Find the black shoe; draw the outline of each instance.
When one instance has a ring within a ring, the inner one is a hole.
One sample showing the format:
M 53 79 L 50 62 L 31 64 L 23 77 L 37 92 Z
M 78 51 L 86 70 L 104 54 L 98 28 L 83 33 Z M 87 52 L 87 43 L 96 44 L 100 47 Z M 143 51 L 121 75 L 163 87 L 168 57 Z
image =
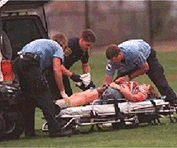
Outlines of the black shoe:
M 48 136 L 53 137 L 58 137 L 71 136 L 73 132 L 72 133 L 72 129 L 62 129 L 58 132 L 50 133 L 50 135 Z
M 35 133 L 31 134 L 25 134 L 25 138 L 32 138 L 35 137 L 33 138 L 39 137 L 39 135 Z
M 175 99 L 171 100 L 168 101 L 171 107 L 172 106 L 177 107 L 177 100 Z

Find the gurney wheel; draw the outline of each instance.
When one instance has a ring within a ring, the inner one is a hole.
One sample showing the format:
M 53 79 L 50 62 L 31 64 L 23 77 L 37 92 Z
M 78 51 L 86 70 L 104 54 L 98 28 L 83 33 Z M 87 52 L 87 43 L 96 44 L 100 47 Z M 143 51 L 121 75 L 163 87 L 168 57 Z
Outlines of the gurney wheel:
M 106 126 L 105 126 L 101 124 L 100 125 L 96 124 L 97 125 L 92 125 L 89 131 L 90 132 L 94 132 L 94 128 L 95 126 L 98 131 L 103 131 L 104 130 Z
M 171 123 L 177 123 L 177 118 L 176 117 L 172 117 L 170 120 Z
M 135 128 L 139 126 L 139 120 L 137 119 L 135 119 L 132 124 L 132 127 Z
M 42 131 L 44 132 L 48 132 L 48 125 L 46 121 L 42 126 Z
M 114 130 L 118 129 L 123 128 L 126 126 L 125 122 L 114 122 L 116 123 L 112 123 L 112 126 Z

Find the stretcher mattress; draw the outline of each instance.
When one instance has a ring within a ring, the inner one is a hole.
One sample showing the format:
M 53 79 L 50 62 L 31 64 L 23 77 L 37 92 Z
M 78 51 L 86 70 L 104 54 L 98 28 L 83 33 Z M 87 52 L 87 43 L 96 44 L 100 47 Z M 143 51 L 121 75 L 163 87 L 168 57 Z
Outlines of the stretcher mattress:
M 115 109 L 114 104 L 106 104 L 104 105 L 89 105 L 78 107 L 72 107 L 61 110 L 60 114 L 58 115 L 63 116 L 76 116 L 89 115 L 92 110 L 94 112 L 101 115 L 108 114 L 115 114 Z M 141 112 L 155 109 L 151 101 L 149 100 L 145 100 L 147 101 L 135 102 L 126 102 L 118 103 L 118 107 L 120 108 L 120 111 L 126 114 L 127 113 L 136 112 L 140 111 Z M 167 105 L 170 103 L 163 101 L 165 100 L 157 99 L 153 99 L 153 100 L 155 103 L 157 108 L 159 108 L 165 105 Z

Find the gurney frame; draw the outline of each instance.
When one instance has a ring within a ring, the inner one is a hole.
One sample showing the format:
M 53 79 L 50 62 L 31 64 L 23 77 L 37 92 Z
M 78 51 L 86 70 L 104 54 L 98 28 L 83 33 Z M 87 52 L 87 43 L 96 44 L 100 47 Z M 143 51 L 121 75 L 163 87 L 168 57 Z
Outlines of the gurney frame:
M 176 107 L 170 106 L 171 105 L 167 102 L 163 105 L 159 107 L 160 106 L 157 106 L 154 100 L 150 99 L 151 104 L 152 102 L 152 107 L 146 108 L 141 108 L 137 110 L 136 109 L 129 111 L 125 113 L 121 112 L 120 109 L 119 104 L 126 101 L 125 100 L 125 99 L 120 100 L 114 99 L 109 99 L 106 104 L 113 104 L 115 112 L 102 114 L 97 113 L 94 108 L 97 104 L 101 105 L 105 103 L 101 100 L 99 99 L 94 101 L 90 104 L 92 108 L 88 114 L 80 115 L 57 115 L 57 117 L 56 117 L 62 125 L 62 128 L 72 128 L 75 132 L 79 127 L 86 126 L 91 126 L 91 130 L 93 130 L 95 125 L 99 130 L 102 129 L 102 126 L 111 126 L 113 130 L 114 129 L 118 129 L 124 127 L 136 127 L 142 124 L 156 124 L 160 123 L 160 118 L 162 118 L 168 116 L 171 123 L 177 122 L 176 117 L 173 116 L 176 111 Z M 47 133 L 48 129 L 47 122 L 45 122 L 42 126 L 42 131 Z

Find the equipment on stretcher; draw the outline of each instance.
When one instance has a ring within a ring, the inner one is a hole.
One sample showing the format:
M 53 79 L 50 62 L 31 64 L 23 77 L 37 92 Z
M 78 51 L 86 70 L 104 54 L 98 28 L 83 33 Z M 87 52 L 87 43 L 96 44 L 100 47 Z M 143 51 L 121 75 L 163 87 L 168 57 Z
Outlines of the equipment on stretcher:
M 95 100 L 89 105 L 77 107 L 71 107 L 64 109 L 63 108 L 57 116 L 57 117 L 60 122 L 62 122 L 62 127 L 65 128 L 71 128 L 76 129 L 83 126 L 90 125 L 95 125 L 99 128 L 103 125 L 110 125 L 114 128 L 120 128 L 123 126 L 131 126 L 135 127 L 141 124 L 146 123 L 151 124 L 160 123 L 160 118 L 162 118 L 168 115 L 171 122 L 176 122 L 176 118 L 172 116 L 175 111 L 177 111 L 175 107 L 170 106 L 169 102 L 165 102 L 164 99 L 156 99 L 158 98 L 149 99 L 139 102 L 130 102 L 123 98 L 118 100 L 113 98 L 105 102 L 103 100 L 99 99 Z M 47 121 L 42 126 L 42 131 L 48 131 Z

